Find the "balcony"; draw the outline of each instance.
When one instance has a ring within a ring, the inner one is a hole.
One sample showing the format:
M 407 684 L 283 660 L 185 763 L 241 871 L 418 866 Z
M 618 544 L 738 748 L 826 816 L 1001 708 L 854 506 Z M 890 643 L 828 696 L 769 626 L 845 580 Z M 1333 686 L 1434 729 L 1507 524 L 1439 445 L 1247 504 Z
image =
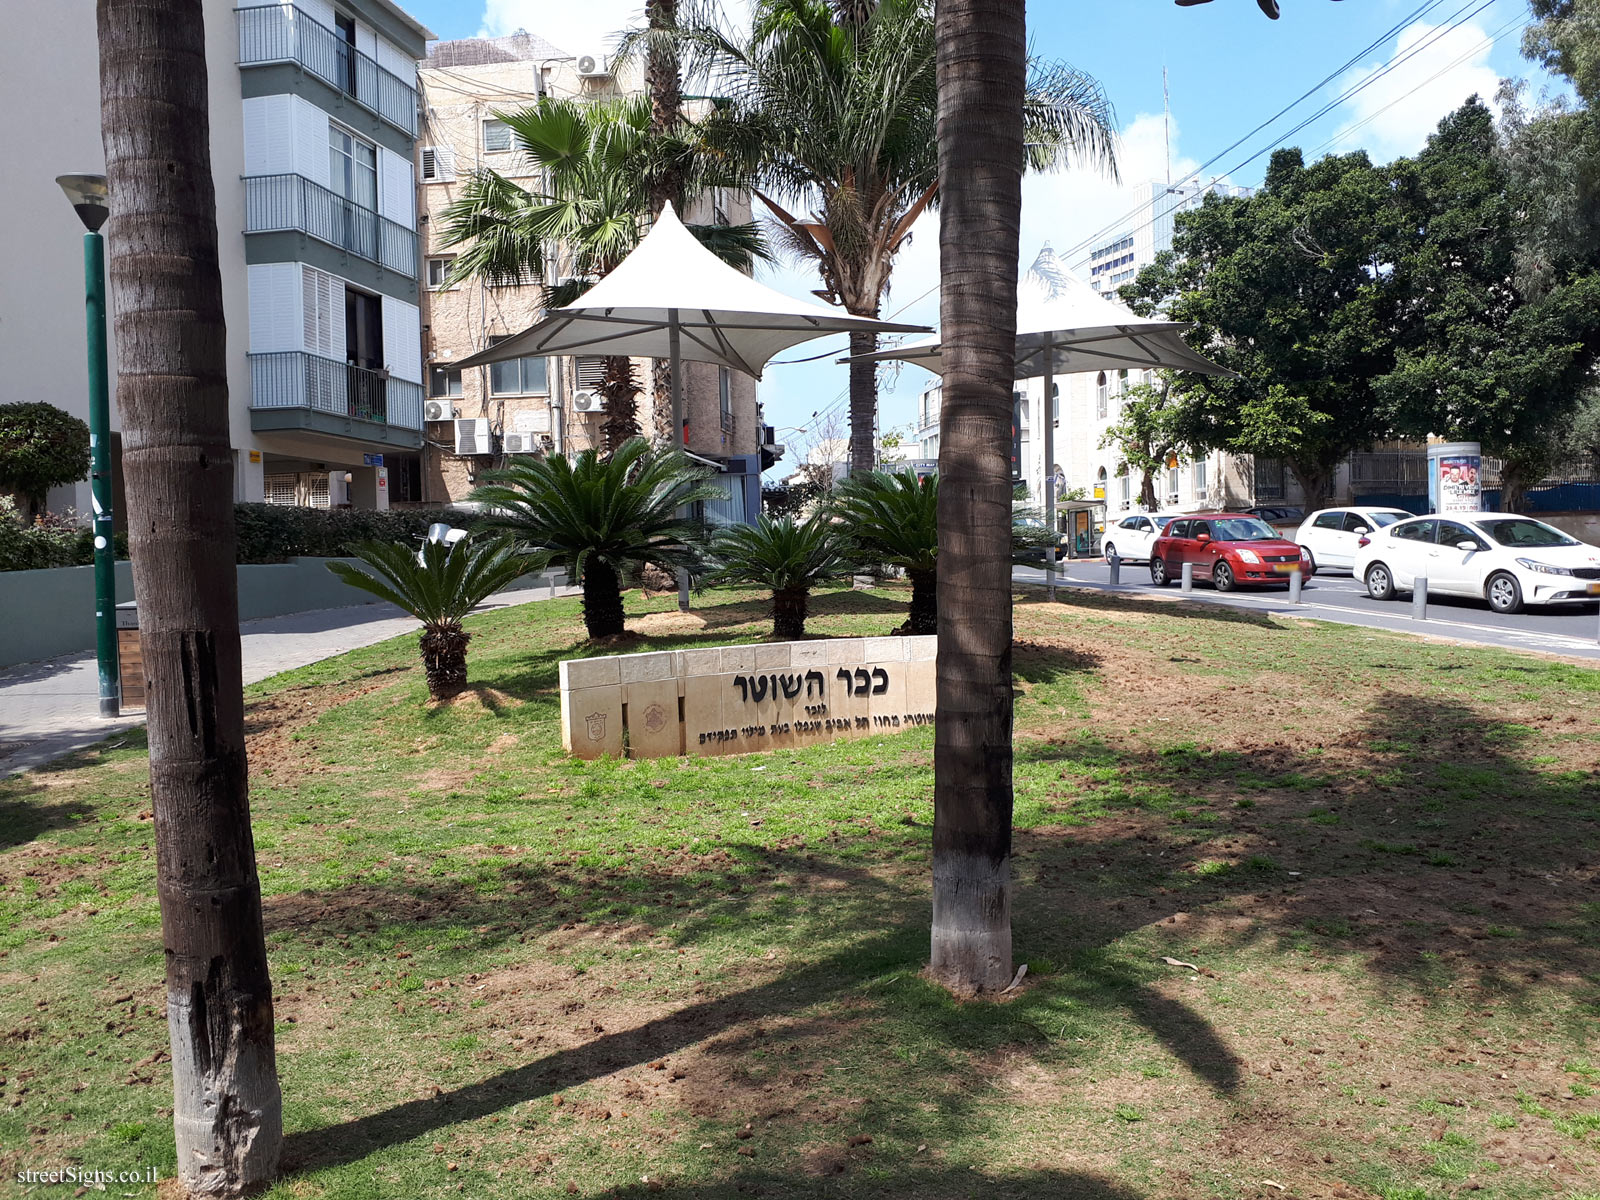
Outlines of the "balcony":
M 300 175 L 246 176 L 246 233 L 297 231 L 416 280 L 418 272 L 418 246 L 416 233 Z
M 360 440 L 415 448 L 421 445 L 423 386 L 340 361 L 304 352 L 250 353 L 252 426 L 257 432 L 300 429 Z
M 417 97 L 416 90 L 300 9 L 286 3 L 237 8 L 240 66 L 295 63 L 413 138 L 417 131 Z

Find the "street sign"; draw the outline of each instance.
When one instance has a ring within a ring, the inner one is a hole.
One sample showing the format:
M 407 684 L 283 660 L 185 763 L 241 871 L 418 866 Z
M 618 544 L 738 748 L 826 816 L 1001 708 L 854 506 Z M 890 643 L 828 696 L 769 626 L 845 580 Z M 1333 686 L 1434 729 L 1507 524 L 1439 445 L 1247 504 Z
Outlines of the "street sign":
M 376 466 L 380 467 L 384 465 L 384 456 L 380 454 L 365 453 L 363 456 L 363 466 Z

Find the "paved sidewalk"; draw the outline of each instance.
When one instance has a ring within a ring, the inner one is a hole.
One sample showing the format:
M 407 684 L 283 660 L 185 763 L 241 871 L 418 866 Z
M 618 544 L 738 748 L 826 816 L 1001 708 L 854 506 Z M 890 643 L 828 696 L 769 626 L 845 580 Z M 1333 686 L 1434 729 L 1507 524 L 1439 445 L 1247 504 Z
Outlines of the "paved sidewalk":
M 143 714 L 112 720 L 98 717 L 98 678 L 94 654 L 88 653 L 23 665 L 0 672 L 0 776 L 15 775 L 116 733 L 143 725 Z M 421 624 L 391 605 L 376 603 L 301 613 L 246 622 L 240 627 L 245 684 L 419 629 Z M 578 593 L 580 588 L 537 586 L 496 594 L 478 608 L 479 612 Z

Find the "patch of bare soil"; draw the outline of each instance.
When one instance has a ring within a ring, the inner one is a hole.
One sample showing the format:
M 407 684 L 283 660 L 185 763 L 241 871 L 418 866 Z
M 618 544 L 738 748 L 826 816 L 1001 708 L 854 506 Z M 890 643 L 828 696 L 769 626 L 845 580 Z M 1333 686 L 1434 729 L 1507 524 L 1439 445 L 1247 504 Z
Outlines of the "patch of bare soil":
M 698 633 L 707 629 L 707 619 L 698 612 L 671 611 L 653 612 L 630 619 L 635 633 L 648 637 L 663 637 L 677 634 Z
M 486 685 L 471 685 L 456 695 L 442 700 L 429 699 L 427 709 L 434 710 L 448 708 L 473 716 L 498 713 L 503 709 L 521 707 L 523 701 L 500 690 Z

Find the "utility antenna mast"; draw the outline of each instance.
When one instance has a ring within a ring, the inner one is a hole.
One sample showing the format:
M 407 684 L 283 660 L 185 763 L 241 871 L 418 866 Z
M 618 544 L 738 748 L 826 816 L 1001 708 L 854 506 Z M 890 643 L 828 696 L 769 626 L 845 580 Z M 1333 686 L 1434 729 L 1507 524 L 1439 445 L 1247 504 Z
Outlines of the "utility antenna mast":
M 1172 181 L 1170 133 L 1171 118 L 1170 103 L 1170 93 L 1168 83 L 1168 70 L 1164 63 L 1163 70 L 1164 119 L 1165 154 L 1166 160 L 1166 181 L 1167 187 L 1170 193 Z

